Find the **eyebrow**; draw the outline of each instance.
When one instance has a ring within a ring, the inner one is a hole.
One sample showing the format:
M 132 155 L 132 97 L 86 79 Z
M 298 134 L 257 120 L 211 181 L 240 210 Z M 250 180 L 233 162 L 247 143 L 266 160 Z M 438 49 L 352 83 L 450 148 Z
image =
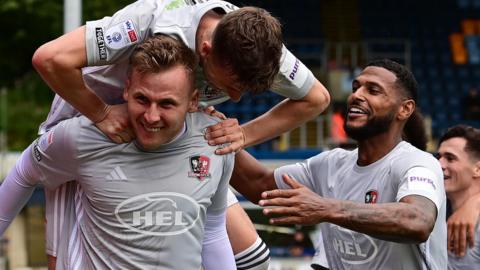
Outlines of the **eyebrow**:
M 160 104 L 164 104 L 169 103 L 174 104 L 176 105 L 180 103 L 177 100 L 170 97 L 162 98 L 158 100 L 152 100 L 152 98 L 148 96 L 142 91 L 140 90 L 141 91 L 134 92 L 132 96 L 135 97 L 141 96 L 146 97 L 149 101 L 150 102 L 155 102 Z
M 365 83 L 363 84 L 370 86 L 377 86 L 382 89 L 384 89 L 384 87 L 380 84 L 375 82 L 369 81 L 365 81 Z M 360 81 L 358 79 L 354 79 L 352 82 L 352 85 L 356 83 L 360 84 Z
M 163 98 L 157 101 L 160 104 L 172 104 L 176 105 L 180 102 L 176 102 L 178 101 L 172 98 Z
M 446 157 L 458 159 L 457 155 L 454 154 L 450 152 L 446 152 L 442 153 L 438 152 L 439 157 Z
M 384 89 L 384 88 L 381 84 L 374 82 L 367 81 L 365 84 L 371 86 L 377 86 L 382 89 Z

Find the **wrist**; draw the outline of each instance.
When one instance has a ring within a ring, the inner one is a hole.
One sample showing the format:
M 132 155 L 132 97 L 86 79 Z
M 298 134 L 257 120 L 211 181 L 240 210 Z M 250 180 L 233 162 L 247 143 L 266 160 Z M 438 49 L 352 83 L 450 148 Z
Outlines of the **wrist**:
M 240 128 L 242 135 L 243 143 L 243 147 L 241 148 L 246 148 L 248 146 L 247 141 L 246 133 L 244 127 L 242 126 L 240 126 Z
M 344 222 L 349 220 L 348 214 L 348 210 L 349 206 L 348 206 L 346 201 L 340 200 L 329 199 L 323 198 L 332 202 L 325 205 L 327 205 L 326 212 L 326 214 L 324 218 L 325 220 L 324 221 L 337 224 L 343 224 Z

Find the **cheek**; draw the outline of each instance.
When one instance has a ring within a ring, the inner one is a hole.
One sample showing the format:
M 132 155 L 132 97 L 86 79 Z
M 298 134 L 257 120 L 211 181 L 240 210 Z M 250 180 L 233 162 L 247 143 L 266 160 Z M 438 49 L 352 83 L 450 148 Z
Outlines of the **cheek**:
M 131 119 L 135 119 L 142 115 L 144 111 L 142 107 L 138 105 L 129 105 L 128 108 L 128 113 Z
M 167 110 L 162 112 L 162 121 L 163 121 L 171 125 L 178 125 L 179 123 L 183 123 L 185 119 L 187 111 L 188 111 L 188 107 L 186 107 L 184 108 L 179 109 L 175 109 Z

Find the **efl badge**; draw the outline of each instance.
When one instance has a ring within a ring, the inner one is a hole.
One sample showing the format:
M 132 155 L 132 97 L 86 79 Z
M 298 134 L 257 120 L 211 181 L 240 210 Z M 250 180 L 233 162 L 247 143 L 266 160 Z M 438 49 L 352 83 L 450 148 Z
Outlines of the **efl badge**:
M 139 37 L 136 29 L 132 20 L 128 20 L 113 26 L 107 29 L 105 33 L 105 41 L 107 46 L 112 49 L 120 49 L 124 47 L 129 46 L 137 42 Z
M 190 177 L 195 177 L 199 179 L 199 180 L 203 180 L 206 178 L 212 176 L 209 172 L 210 160 L 207 156 L 193 156 L 191 157 L 190 158 L 190 164 L 192 171 L 187 175 Z
M 368 204 L 376 204 L 378 197 L 378 191 L 376 190 L 369 190 L 365 195 L 365 203 Z

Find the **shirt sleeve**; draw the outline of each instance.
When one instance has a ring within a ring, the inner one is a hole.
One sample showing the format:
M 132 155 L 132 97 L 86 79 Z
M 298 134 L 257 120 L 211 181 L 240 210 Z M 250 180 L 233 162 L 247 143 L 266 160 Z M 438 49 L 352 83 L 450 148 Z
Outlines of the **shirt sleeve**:
M 32 146 L 29 146 L 23 153 L 12 169 L 8 174 L 4 181 L 0 186 L 0 235 L 2 235 L 14 218 L 28 201 L 34 190 L 39 177 L 41 173 L 33 166 L 33 162 L 30 153 Z
M 35 188 L 36 184 L 43 182 L 48 187 L 53 187 L 72 179 L 72 161 L 73 157 L 72 152 L 72 140 L 70 132 L 79 131 L 66 122 L 62 122 L 54 128 L 41 136 L 30 145 L 23 153 L 0 187 L 0 234 L 3 234 L 6 229 L 13 219 L 28 201 Z
M 436 206 L 439 212 L 442 205 L 444 194 L 443 179 L 439 179 L 439 178 L 431 169 L 424 167 L 413 167 L 408 170 L 403 177 L 400 183 L 399 189 L 397 195 L 396 200 L 399 201 L 404 197 L 410 195 L 417 195 L 425 197 L 431 200 Z
M 76 179 L 77 167 L 78 161 L 76 147 L 76 136 L 81 130 L 79 123 L 79 118 L 73 118 L 68 120 L 61 122 L 49 131 L 38 138 L 31 146 L 29 151 L 31 156 L 32 166 L 39 171 L 38 181 L 42 183 L 47 189 L 54 189 L 60 185 L 69 181 Z
M 86 48 L 88 65 L 101 65 L 110 64 L 115 62 L 126 61 L 136 45 L 151 35 L 151 25 L 155 17 L 155 14 L 161 11 L 161 6 L 162 1 L 148 0 L 141 0 L 135 2 L 116 12 L 113 16 L 94 21 L 90 21 L 86 23 Z
M 272 91 L 283 96 L 296 100 L 301 99 L 308 94 L 315 81 L 315 78 L 312 72 L 283 45 L 279 72 L 276 77 L 272 87 Z
M 283 189 L 287 189 L 291 188 L 284 182 L 282 175 L 286 174 L 301 184 L 306 186 L 310 189 L 315 190 L 315 184 L 313 180 L 309 164 L 310 160 L 306 160 L 302 162 L 290 165 L 283 166 L 274 170 L 274 175 L 276 183 L 278 188 Z
M 222 164 L 222 173 L 220 181 L 217 189 L 212 199 L 212 203 L 208 209 L 209 212 L 214 213 L 224 212 L 227 206 L 227 195 L 229 187 L 229 181 L 231 177 L 233 171 L 234 159 L 234 154 L 229 154 L 221 156 Z

